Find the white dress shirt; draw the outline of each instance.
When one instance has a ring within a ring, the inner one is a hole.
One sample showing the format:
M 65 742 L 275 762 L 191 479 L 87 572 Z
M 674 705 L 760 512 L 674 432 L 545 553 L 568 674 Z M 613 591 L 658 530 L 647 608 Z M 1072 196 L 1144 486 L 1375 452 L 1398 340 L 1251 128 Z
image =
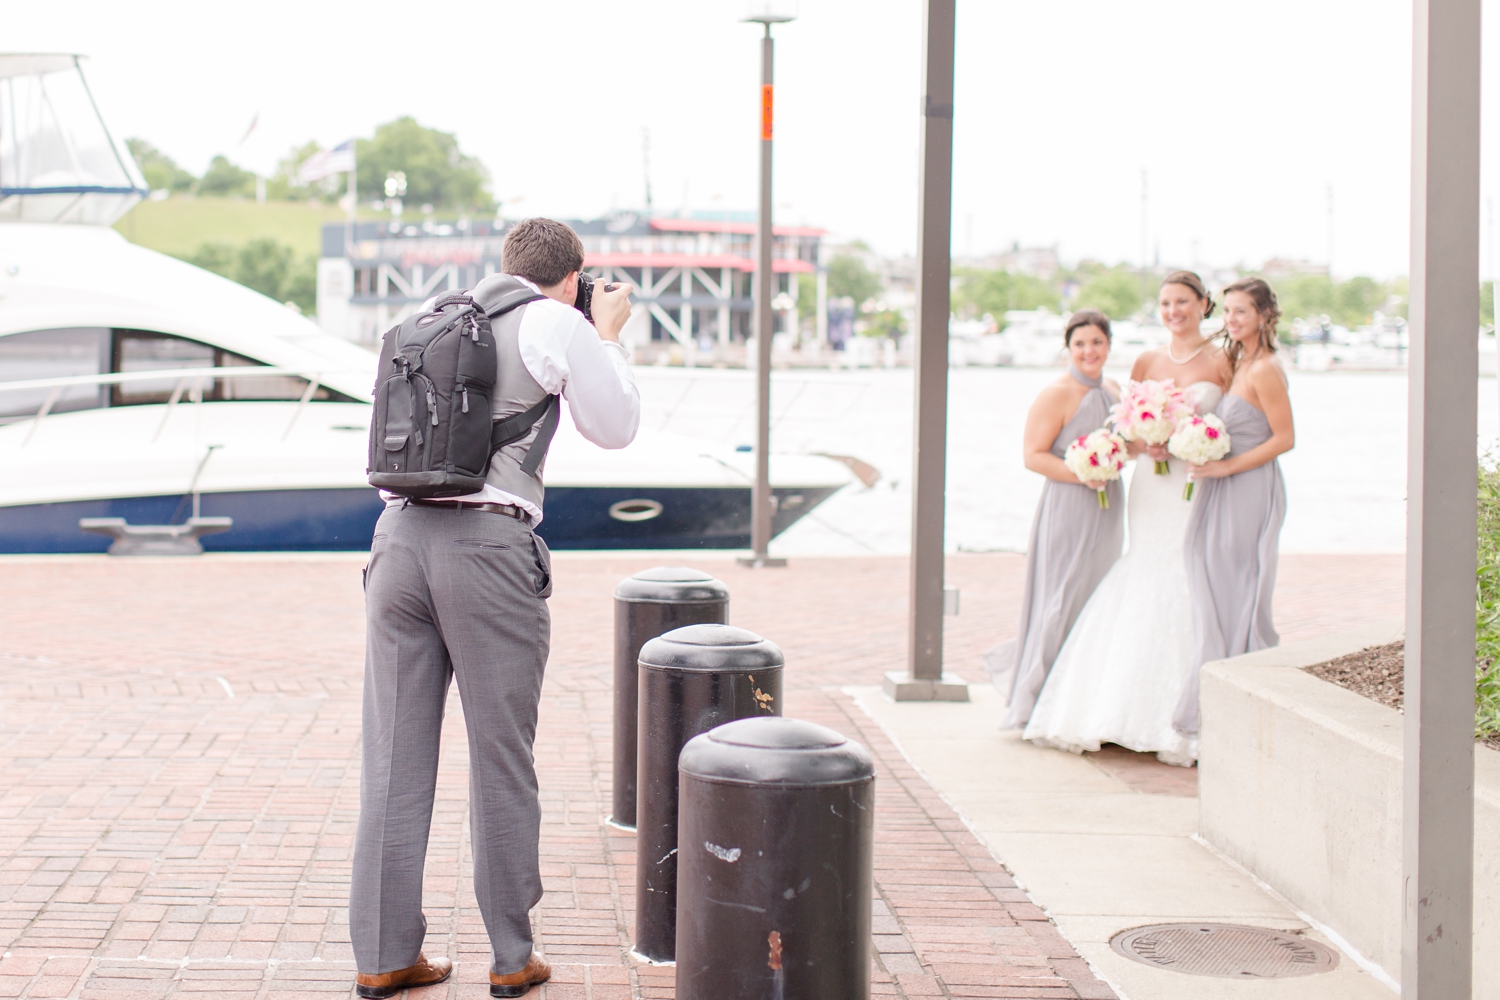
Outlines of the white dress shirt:
M 528 373 L 548 394 L 561 394 L 577 430 L 587 440 L 606 449 L 620 449 L 632 443 L 640 423 L 640 399 L 625 349 L 615 341 L 605 341 L 577 309 L 548 297 L 525 305 L 518 333 L 519 351 Z M 521 507 L 531 515 L 533 527 L 541 522 L 544 512 L 534 504 L 487 483 L 480 491 L 449 499 L 456 502 L 509 504 Z M 535 289 L 534 283 L 518 278 Z

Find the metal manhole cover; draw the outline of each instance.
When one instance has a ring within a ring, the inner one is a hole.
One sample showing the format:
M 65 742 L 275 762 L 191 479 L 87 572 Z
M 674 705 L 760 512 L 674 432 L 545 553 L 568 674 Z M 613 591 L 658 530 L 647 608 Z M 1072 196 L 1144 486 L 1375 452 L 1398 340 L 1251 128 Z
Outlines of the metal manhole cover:
M 1279 978 L 1308 975 L 1330 971 L 1337 966 L 1338 954 L 1320 944 L 1297 936 L 1250 926 L 1206 923 L 1175 923 L 1137 927 L 1117 933 L 1109 942 L 1116 952 L 1132 960 L 1155 967 L 1188 974 L 1240 979 Z

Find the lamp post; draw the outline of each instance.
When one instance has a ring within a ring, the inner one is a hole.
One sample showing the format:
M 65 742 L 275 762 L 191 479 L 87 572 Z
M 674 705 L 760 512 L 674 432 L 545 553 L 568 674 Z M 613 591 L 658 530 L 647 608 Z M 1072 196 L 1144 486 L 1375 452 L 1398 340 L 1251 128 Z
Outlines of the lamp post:
M 950 310 L 952 162 L 956 0 L 926 0 L 924 5 L 923 90 L 921 106 L 914 413 L 912 539 L 910 561 L 908 670 L 887 672 L 883 690 L 895 700 L 968 701 L 968 690 L 961 678 L 943 672 L 944 562 L 946 447 L 948 388 L 948 330 Z
M 739 564 L 755 567 L 785 566 L 786 561 L 767 556 L 772 530 L 773 500 L 769 480 L 770 387 L 771 351 L 775 320 L 773 297 L 772 169 L 774 44 L 771 33 L 772 24 L 790 22 L 796 15 L 786 4 L 765 0 L 752 0 L 745 22 L 764 25 L 761 52 L 762 62 L 757 259 L 754 282 L 754 325 L 756 340 L 756 409 L 755 476 L 752 497 L 751 557 L 738 559 Z
M 1481 95 L 1481 0 L 1415 0 L 1412 111 L 1410 342 L 1408 406 L 1407 601 L 1405 656 L 1402 995 L 1406 1000 L 1470 997 L 1473 986 L 1474 786 L 1476 499 L 1474 430 L 1477 418 L 1475 317 L 1478 313 Z

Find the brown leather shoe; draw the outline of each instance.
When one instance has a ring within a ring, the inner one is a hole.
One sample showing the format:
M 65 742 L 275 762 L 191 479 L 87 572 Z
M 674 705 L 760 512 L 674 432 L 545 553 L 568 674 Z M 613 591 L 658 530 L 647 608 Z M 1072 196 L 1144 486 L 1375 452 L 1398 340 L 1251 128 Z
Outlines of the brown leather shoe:
M 451 974 L 453 966 L 452 961 L 445 957 L 430 960 L 420 954 L 417 963 L 407 968 L 381 974 L 358 974 L 356 981 L 356 992 L 359 997 L 380 999 L 391 997 L 405 989 L 433 985 L 445 981 Z
M 502 976 L 490 973 L 490 996 L 498 998 L 514 998 L 524 996 L 532 986 L 540 984 L 548 980 L 551 974 L 550 965 L 539 955 L 533 951 L 526 966 L 520 971 Z

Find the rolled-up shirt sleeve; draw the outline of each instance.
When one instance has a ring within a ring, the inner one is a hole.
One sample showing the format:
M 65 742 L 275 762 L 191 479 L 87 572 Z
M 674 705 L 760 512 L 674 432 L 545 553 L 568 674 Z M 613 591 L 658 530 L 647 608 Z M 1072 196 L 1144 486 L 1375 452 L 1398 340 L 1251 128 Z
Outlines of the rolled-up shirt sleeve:
M 633 441 L 640 424 L 640 396 L 623 346 L 603 339 L 576 309 L 544 299 L 527 308 L 518 336 L 521 357 L 529 373 L 547 393 L 561 393 L 579 433 L 592 443 L 608 449 L 624 448 Z

